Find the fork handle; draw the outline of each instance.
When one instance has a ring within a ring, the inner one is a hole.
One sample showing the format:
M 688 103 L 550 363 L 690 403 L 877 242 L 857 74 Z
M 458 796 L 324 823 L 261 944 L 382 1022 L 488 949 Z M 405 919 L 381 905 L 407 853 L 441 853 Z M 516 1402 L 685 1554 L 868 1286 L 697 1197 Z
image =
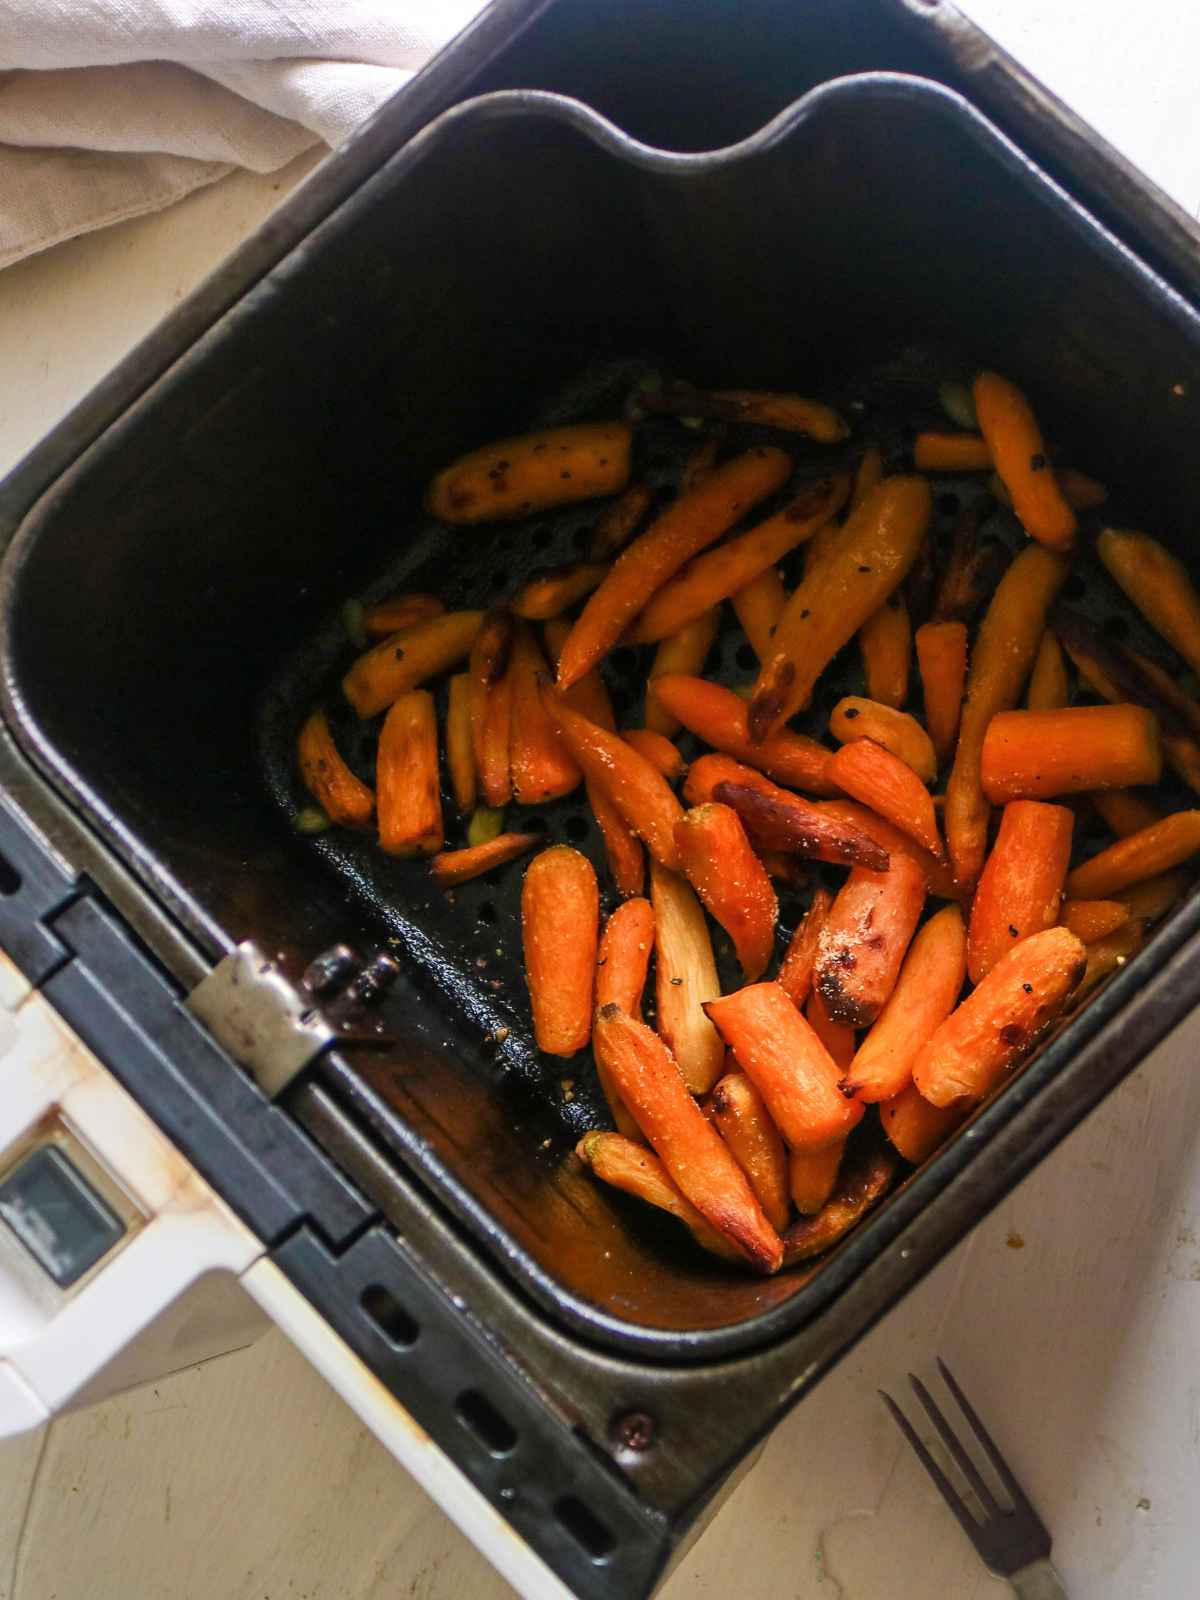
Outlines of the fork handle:
M 1060 1577 L 1049 1559 L 1038 1559 L 1008 1577 L 1018 1600 L 1068 1600 L 1067 1593 Z

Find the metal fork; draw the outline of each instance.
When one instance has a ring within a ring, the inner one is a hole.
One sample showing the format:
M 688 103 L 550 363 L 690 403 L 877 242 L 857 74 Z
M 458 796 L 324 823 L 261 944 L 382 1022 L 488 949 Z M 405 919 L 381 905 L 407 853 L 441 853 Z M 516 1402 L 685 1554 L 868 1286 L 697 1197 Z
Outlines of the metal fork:
M 1011 1510 L 998 1502 L 968 1452 L 920 1379 L 909 1373 L 911 1388 L 978 1501 L 984 1517 L 981 1521 L 938 1464 L 901 1409 L 886 1392 L 879 1391 L 886 1406 L 990 1572 L 1009 1581 L 1020 1600 L 1067 1600 L 1065 1587 L 1049 1559 L 1052 1541 L 1049 1533 L 945 1363 L 939 1358 L 936 1363 L 948 1390 L 990 1462 L 1011 1503 Z

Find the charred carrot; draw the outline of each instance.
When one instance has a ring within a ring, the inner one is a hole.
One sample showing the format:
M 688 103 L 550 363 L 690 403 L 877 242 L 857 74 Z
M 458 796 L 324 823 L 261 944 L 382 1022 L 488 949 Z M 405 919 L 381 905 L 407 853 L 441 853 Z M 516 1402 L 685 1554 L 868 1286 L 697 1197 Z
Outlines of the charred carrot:
M 1064 499 L 1047 456 L 1041 433 L 1027 398 L 1015 384 L 992 371 L 978 374 L 972 390 L 981 431 L 991 451 L 995 466 L 1010 495 L 1014 511 L 1030 536 L 1051 549 L 1065 552 L 1073 543 L 1077 527 L 1076 515 Z
M 674 1055 L 689 1088 L 696 1094 L 707 1092 L 721 1074 L 724 1056 L 720 1038 L 704 1011 L 704 1003 L 721 993 L 708 927 L 699 901 L 686 879 L 652 860 L 650 872 L 655 928 L 657 1027 Z
M 648 728 L 628 729 L 622 732 L 622 737 L 647 760 L 670 782 L 677 782 L 684 774 L 688 766 L 678 749 L 666 736 Z
M 655 921 L 653 908 L 647 898 L 637 897 L 624 902 L 608 918 L 599 947 L 596 987 L 596 1005 L 616 1004 L 634 1016 L 641 1014 L 642 998 L 655 939 Z
M 443 614 L 382 640 L 354 663 L 342 680 L 343 693 L 361 719 L 374 716 L 426 680 L 449 670 L 468 655 L 484 619 L 481 611 L 464 611 Z
M 1068 807 L 1018 799 L 1005 806 L 997 838 L 980 878 L 972 906 L 968 946 L 968 973 L 976 985 L 1017 942 L 1057 924 L 1071 850 L 1074 816 Z
M 884 479 L 854 511 L 832 541 L 827 555 L 814 565 L 789 600 L 775 632 L 775 655 L 762 667 L 750 707 L 750 729 L 755 740 L 761 743 L 805 703 L 824 667 L 870 615 L 880 607 L 903 580 L 916 558 L 930 520 L 931 498 L 927 481 L 913 475 Z
M 714 799 L 734 810 L 755 841 L 763 848 L 781 850 L 837 864 L 863 865 L 886 871 L 889 853 L 864 830 L 826 813 L 781 789 L 769 794 L 761 787 L 722 781 L 715 786 Z
M 983 793 L 990 802 L 1000 804 L 1015 798 L 1044 798 L 1096 790 L 1155 784 L 1162 774 L 1162 749 L 1159 726 L 1154 713 L 1138 705 L 1119 705 L 1071 707 L 1053 711 L 1011 711 L 998 713 L 989 724 L 982 748 L 980 772 Z
M 646 410 L 677 415 L 772 427 L 783 431 L 804 434 L 822 443 L 837 443 L 846 437 L 849 430 L 844 420 L 828 405 L 791 393 L 744 390 L 704 391 L 678 381 L 673 381 L 638 394 L 638 401 Z
M 587 554 L 589 561 L 595 563 L 609 560 L 627 544 L 642 523 L 654 500 L 654 491 L 647 485 L 640 482 L 632 483 L 619 497 L 607 506 L 596 522 Z
M 935 620 L 970 622 L 992 595 L 1011 560 L 1007 547 L 995 538 L 980 540 L 978 535 L 979 507 L 975 505 L 963 509 L 956 521 L 949 552 L 934 606 Z
M 768 567 L 753 580 L 731 595 L 731 602 L 738 621 L 760 661 L 770 653 L 775 628 L 787 602 L 787 594 L 776 567 Z
M 1184 810 L 1170 814 L 1162 821 L 1118 841 L 1071 872 L 1066 882 L 1066 893 L 1073 898 L 1110 898 L 1135 884 L 1181 865 L 1200 849 L 1200 810 Z
M 967 663 L 967 628 L 962 621 L 937 621 L 924 624 L 916 633 L 915 645 L 924 698 L 926 722 L 938 765 L 946 764 L 953 754 L 960 721 Z
M 868 739 L 859 739 L 841 746 L 829 765 L 830 776 L 841 790 L 890 821 L 935 856 L 942 856 L 942 849 L 932 800 L 927 789 L 913 769 L 890 751 Z
M 527 624 L 521 623 L 517 628 L 509 671 L 512 680 L 509 740 L 509 759 L 513 797 L 519 805 L 539 805 L 567 795 L 577 787 L 582 776 L 542 699 L 540 684 L 548 679 L 548 667 Z
M 1026 698 L 1026 707 L 1031 711 L 1055 711 L 1068 706 L 1069 697 L 1066 667 L 1061 647 L 1053 631 L 1048 627 L 1043 633 L 1030 678 Z
M 906 763 L 924 783 L 933 783 L 937 769 L 934 748 L 929 736 L 914 717 L 873 700 L 855 696 L 846 696 L 836 705 L 830 715 L 830 734 L 841 744 L 862 739 L 870 739 Z
M 791 458 L 779 450 L 764 446 L 746 452 L 717 468 L 688 493 L 674 501 L 618 557 L 602 583 L 589 598 L 562 651 L 558 672 L 559 688 L 568 688 L 600 662 L 647 603 L 647 599 L 688 561 L 734 525 L 753 505 L 783 485 L 791 471 Z
M 471 714 L 471 694 L 469 673 L 459 673 L 449 679 L 445 738 L 446 758 L 454 800 L 460 814 L 466 816 L 474 810 L 477 796 L 477 772 Z
M 789 800 L 795 798 L 788 790 L 783 789 L 757 770 L 720 753 L 707 753 L 690 763 L 682 790 L 683 798 L 690 807 L 714 800 L 716 786 L 723 781 L 757 789 L 762 793 Z
M 969 1108 L 955 1105 L 944 1108 L 931 1105 L 910 1081 L 896 1096 L 880 1105 L 881 1126 L 889 1140 L 904 1159 L 914 1165 L 921 1165 L 965 1119 Z
M 510 832 L 501 834 L 486 843 L 452 851 L 441 851 L 430 860 L 431 876 L 438 887 L 447 888 L 473 879 L 506 864 L 531 850 L 543 842 L 543 834 Z
M 1124 905 L 1134 920 L 1155 921 L 1173 907 L 1191 885 L 1191 877 L 1184 870 L 1171 870 L 1143 880 L 1116 894 L 1114 898 Z
M 842 1093 L 870 1102 L 888 1101 L 900 1094 L 911 1081 L 912 1068 L 920 1049 L 957 1005 L 966 970 L 967 934 L 959 906 L 945 906 L 915 934 L 892 994 L 853 1059 L 841 1084 Z
M 670 738 L 679 731 L 679 721 L 668 714 L 653 691 L 658 678 L 680 674 L 691 676 L 700 674 L 717 635 L 720 619 L 719 607 L 689 623 L 675 635 L 663 641 L 658 647 L 648 675 L 645 717 L 646 726 Z
M 897 1171 L 895 1158 L 886 1148 L 867 1145 L 848 1155 L 843 1163 L 834 1192 L 818 1214 L 795 1221 L 783 1236 L 783 1264 L 788 1267 L 825 1253 L 844 1238 L 885 1195 Z
M 667 1045 L 645 1025 L 612 1004 L 598 1010 L 593 1035 L 596 1057 L 609 1070 L 620 1096 L 674 1181 L 691 1204 L 761 1272 L 776 1271 L 781 1257 L 781 1245 L 740 1166 L 694 1100 Z
M 826 889 L 819 887 L 814 892 L 808 911 L 794 932 L 780 969 L 777 981 L 788 997 L 798 1008 L 803 1006 L 810 992 L 820 938 L 834 898 Z
M 868 1026 L 876 1019 L 892 991 L 923 906 L 927 889 L 926 876 L 912 857 L 894 853 L 887 872 L 878 873 L 855 867 L 836 897 L 822 936 L 814 982 L 833 1018 L 855 1028 Z
M 522 893 L 522 929 L 526 979 L 530 994 L 535 1038 L 540 1051 L 567 1058 L 586 1047 L 591 1036 L 599 919 L 599 894 L 595 873 L 589 860 L 578 851 L 566 845 L 555 845 L 541 852 L 526 870 Z
M 1087 968 L 1086 948 L 1068 929 L 1058 926 L 1032 935 L 1009 950 L 923 1046 L 913 1066 L 913 1082 L 926 1099 L 939 1108 L 983 1099 L 1004 1074 L 1028 1053 L 1062 1010 Z
M 680 474 L 677 490 L 678 495 L 686 493 L 696 486 L 712 471 L 725 439 L 726 430 L 722 424 L 703 436 L 689 455 Z
M 710 803 L 688 810 L 674 828 L 681 867 L 709 914 L 731 936 L 746 980 L 755 981 L 765 969 L 773 954 L 778 905 L 769 877 L 752 848 L 736 812 L 722 804 Z
M 1133 790 L 1111 790 L 1090 796 L 1093 807 L 1113 833 L 1119 838 L 1138 832 L 1162 820 L 1164 813 L 1151 799 Z
M 862 656 L 868 698 L 893 708 L 898 708 L 907 700 L 912 648 L 912 632 L 908 611 L 901 593 L 895 590 L 880 608 L 864 622 L 859 631 L 859 645 Z
M 429 594 L 412 593 L 399 595 L 363 608 L 363 624 L 365 633 L 372 638 L 383 638 L 428 621 L 444 613 L 445 608 L 441 600 Z
M 873 811 L 855 801 L 839 800 L 816 801 L 816 808 L 827 816 L 849 825 L 870 838 L 891 856 L 898 854 L 908 855 L 919 867 L 925 878 L 931 894 L 940 899 L 957 900 L 960 896 L 948 863 L 925 850 L 909 836 Z
M 723 1259 L 741 1262 L 744 1254 L 707 1222 L 673 1182 L 659 1158 L 641 1142 L 640 1131 L 636 1141 L 619 1133 L 592 1131 L 585 1135 L 576 1147 L 576 1153 L 599 1180 L 671 1214 L 686 1226 L 702 1248 Z
M 380 733 L 376 757 L 376 806 L 380 845 L 386 853 L 398 856 L 425 856 L 441 851 L 444 840 L 438 768 L 437 728 L 433 698 L 427 691 L 416 690 L 399 697 L 389 710 Z
M 630 631 L 629 638 L 638 643 L 656 642 L 675 634 L 683 625 L 737 592 L 781 561 L 791 550 L 808 539 L 834 516 L 847 499 L 850 484 L 844 475 L 808 484 L 783 510 L 739 536 L 698 556 L 654 594 Z
M 653 697 L 669 714 L 715 749 L 763 772 L 780 783 L 794 786 L 816 794 L 830 794 L 834 791 L 826 772 L 832 753 L 816 741 L 785 729 L 757 743 L 750 738 L 747 704 L 727 688 L 698 677 L 672 675 L 653 679 Z
M 375 811 L 375 796 L 372 790 L 353 773 L 338 751 L 332 735 L 326 713 L 319 709 L 312 712 L 302 726 L 297 743 L 297 760 L 301 778 L 310 795 L 334 823 L 361 828 L 368 826 Z
M 1065 559 L 1035 543 L 1022 551 L 1002 578 L 984 617 L 971 660 L 955 757 L 946 792 L 945 827 L 949 852 L 956 878 L 965 892 L 972 889 L 983 864 L 989 814 L 980 779 L 980 761 L 987 728 L 995 714 L 1015 706 L 1033 662 L 1045 623 L 1047 608 L 1069 571 Z
M 532 621 L 545 621 L 560 615 L 597 588 L 609 570 L 608 562 L 579 562 L 548 569 L 534 574 L 526 581 L 510 604 L 514 615 Z
M 766 850 L 760 846 L 756 846 L 756 852 L 769 877 L 775 882 L 782 883 L 793 889 L 801 889 L 808 884 L 808 873 L 799 859 L 784 852 Z
M 468 524 L 526 516 L 536 511 L 620 492 L 629 480 L 632 431 L 627 423 L 616 421 L 566 426 L 503 439 L 461 456 L 432 480 L 427 496 L 428 509 L 437 519 L 454 524 Z
M 1177 717 L 1181 726 L 1189 732 L 1193 739 L 1200 738 L 1200 703 L 1184 690 L 1170 671 L 1152 658 L 1122 642 L 1117 648 L 1122 658 L 1161 699 Z
M 787 1152 L 761 1096 L 750 1079 L 741 1071 L 732 1071 L 722 1077 L 713 1089 L 710 1102 L 713 1123 L 746 1176 L 772 1226 L 780 1232 L 789 1220 Z
M 1131 913 L 1127 906 L 1116 900 L 1100 900 L 1068 899 L 1062 904 L 1061 915 L 1062 923 L 1086 945 L 1092 944 L 1114 932 L 1130 919 Z
M 804 1009 L 805 1017 L 837 1066 L 844 1071 L 850 1064 L 855 1052 L 856 1034 L 854 1029 L 832 1018 L 819 991 L 814 987 L 810 992 Z
M 788 1157 L 788 1176 L 790 1196 L 797 1210 L 804 1216 L 811 1216 L 820 1212 L 834 1192 L 845 1149 L 845 1139 L 820 1150 L 814 1151 L 791 1151 Z
M 1115 581 L 1155 629 L 1195 671 L 1200 671 L 1200 596 L 1184 564 L 1159 541 L 1143 533 L 1107 527 L 1096 539 L 1096 552 Z
M 985 439 L 977 434 L 927 430 L 918 434 L 914 443 L 913 454 L 914 465 L 918 471 L 959 473 L 991 470 L 993 463 L 992 451 Z
M 734 994 L 710 1001 L 705 1009 L 742 1068 L 760 1092 L 775 1123 L 790 1149 L 814 1150 L 839 1142 L 861 1119 L 863 1107 L 843 1097 L 837 1087 L 840 1071 L 811 1027 L 777 983 L 761 983 L 743 988 Z

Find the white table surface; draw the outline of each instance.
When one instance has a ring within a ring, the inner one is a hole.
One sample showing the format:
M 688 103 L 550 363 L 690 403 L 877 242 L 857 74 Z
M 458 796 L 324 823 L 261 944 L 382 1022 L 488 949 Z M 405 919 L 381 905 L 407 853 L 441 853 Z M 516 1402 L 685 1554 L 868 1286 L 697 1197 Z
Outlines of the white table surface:
M 671 1600 L 738 1595 L 739 1600 L 973 1600 L 1009 1591 L 987 1576 L 886 1417 L 875 1392 L 944 1354 L 979 1405 L 1055 1534 L 1055 1554 L 1074 1600 L 1177 1600 L 1198 1593 L 1200 1473 L 1200 1078 L 1195 1024 L 1171 1038 L 898 1308 L 774 1435 L 761 1461 L 664 1589 Z M 450 1600 L 496 1600 L 510 1591 L 278 1334 L 251 1349 L 64 1420 L 0 1449 L 0 1600 Z M 266 215 L 314 163 L 305 157 L 280 175 L 233 178 L 169 211 L 64 246 L 0 274 L 0 472 L 7 469 L 118 357 Z M 965 0 L 966 9 L 1194 214 L 1200 203 L 1200 132 L 1195 93 L 1200 10 L 1184 0 Z

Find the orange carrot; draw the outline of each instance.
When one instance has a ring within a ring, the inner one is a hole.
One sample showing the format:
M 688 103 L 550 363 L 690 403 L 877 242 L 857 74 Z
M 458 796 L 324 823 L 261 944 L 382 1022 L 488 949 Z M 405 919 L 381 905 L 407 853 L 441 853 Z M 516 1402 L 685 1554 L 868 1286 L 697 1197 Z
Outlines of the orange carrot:
M 691 1096 L 670 1050 L 649 1028 L 613 1004 L 598 1010 L 593 1035 L 596 1055 L 610 1073 L 621 1097 L 685 1198 L 761 1272 L 777 1270 L 783 1249 L 740 1166 Z
M 784 852 L 766 850 L 756 845 L 756 853 L 772 881 L 783 883 L 793 889 L 804 888 L 808 882 L 808 873 L 799 859 Z
M 686 879 L 651 860 L 651 893 L 655 922 L 657 1028 L 675 1056 L 689 1089 L 698 1094 L 707 1092 L 721 1074 L 724 1057 L 721 1040 L 705 1014 L 703 1004 L 721 993 L 708 927 L 700 903 Z
M 869 739 L 859 739 L 840 747 L 830 764 L 829 774 L 840 789 L 890 821 L 935 856 L 942 856 L 942 851 L 932 799 L 921 780 L 909 766 L 888 750 Z
M 363 608 L 363 623 L 366 634 L 372 638 L 384 638 L 442 615 L 445 609 L 441 600 L 431 595 L 414 593 L 399 595 Z
M 897 1095 L 880 1105 L 880 1118 L 885 1134 L 904 1159 L 914 1165 L 921 1165 L 941 1145 L 966 1117 L 969 1108 L 954 1105 L 944 1108 L 934 1106 L 921 1095 L 911 1080 Z
M 1130 919 L 1130 912 L 1127 906 L 1116 900 L 1096 900 L 1070 899 L 1063 902 L 1060 921 L 1086 945 L 1092 944 L 1114 932 Z
M 790 1226 L 783 1237 L 783 1264 L 789 1267 L 829 1251 L 848 1234 L 886 1193 L 896 1172 L 895 1157 L 883 1147 L 873 1147 L 868 1144 L 849 1154 L 843 1162 L 834 1192 L 818 1214 L 801 1218 Z
M 809 483 L 783 510 L 741 535 L 699 555 L 654 594 L 627 635 L 632 642 L 653 643 L 675 634 L 682 626 L 734 594 L 772 568 L 793 549 L 810 537 L 836 514 L 849 494 L 849 483 L 844 475 Z
M 723 927 L 733 941 L 746 981 L 754 981 L 765 970 L 773 954 L 778 905 L 769 877 L 754 852 L 736 813 L 724 804 L 710 803 L 688 810 L 674 828 L 681 866 L 709 914 Z
M 559 688 L 568 688 L 599 663 L 646 604 L 648 597 L 670 579 L 689 559 L 714 542 L 757 502 L 783 485 L 791 471 L 791 458 L 781 451 L 764 446 L 746 452 L 719 467 L 693 489 L 673 502 L 620 554 L 604 580 L 589 599 L 564 646 L 559 663 Z
M 1043 634 L 1030 678 L 1026 698 L 1026 706 L 1031 711 L 1055 711 L 1067 707 L 1069 699 L 1067 674 L 1062 649 L 1054 632 L 1048 627 Z
M 939 765 L 944 765 L 953 754 L 959 726 L 967 664 L 967 628 L 962 621 L 937 621 L 924 624 L 917 632 L 915 644 L 924 697 L 926 722 Z
M 541 697 L 540 684 L 548 678 L 548 667 L 528 626 L 522 622 L 517 628 L 509 672 L 512 681 L 509 738 L 509 757 L 513 798 L 521 805 L 539 805 L 565 796 L 577 787 L 582 777 Z
M 380 845 L 386 853 L 399 856 L 429 856 L 441 850 L 444 840 L 438 768 L 437 729 L 433 697 L 426 691 L 416 690 L 399 697 L 390 708 L 381 729 L 376 756 L 376 805 Z
M 1110 830 L 1120 839 L 1162 820 L 1164 813 L 1151 799 L 1133 790 L 1111 790 L 1090 796 L 1093 807 L 1103 819 Z
M 1068 807 L 1020 800 L 1006 804 L 995 844 L 987 860 L 972 905 L 968 944 L 968 972 L 973 983 L 978 983 L 1017 942 L 1052 926 L 1059 921 L 1060 905 L 1071 852 L 1074 816 Z
M 756 1086 L 787 1145 L 794 1149 L 815 1150 L 841 1141 L 862 1117 L 862 1106 L 845 1099 L 837 1088 L 840 1071 L 811 1027 L 777 983 L 762 983 L 742 988 L 734 994 L 710 1001 L 706 1010 L 747 1075 Z
M 1172 870 L 1141 880 L 1113 897 L 1125 906 L 1133 920 L 1155 921 L 1173 907 L 1191 885 L 1190 874 L 1181 870 Z
M 687 493 L 711 473 L 726 437 L 726 429 L 721 425 L 705 435 L 691 452 L 681 472 L 677 488 L 677 494 Z
M 1067 877 L 1066 892 L 1072 898 L 1111 898 L 1124 889 L 1182 864 L 1200 849 L 1200 810 L 1184 810 L 1170 814 L 1162 821 L 1120 840 L 1078 867 Z
M 929 737 L 916 719 L 891 707 L 863 697 L 846 696 L 836 705 L 830 715 L 830 733 L 840 743 L 869 738 L 907 764 L 924 783 L 933 783 L 937 769 L 934 747 Z
M 679 381 L 670 381 L 655 389 L 638 393 L 638 400 L 645 410 L 688 417 L 711 418 L 723 421 L 764 426 L 806 435 L 826 444 L 837 443 L 846 438 L 849 430 L 844 420 L 829 406 L 792 393 L 743 390 L 704 391 Z
M 642 1143 L 639 1130 L 636 1140 L 618 1133 L 591 1131 L 576 1145 L 576 1153 L 599 1180 L 669 1213 L 685 1225 L 702 1248 L 724 1259 L 741 1262 L 744 1255 L 706 1221 L 672 1181 L 659 1158 Z
M 815 985 L 833 1018 L 855 1028 L 869 1026 L 878 1016 L 895 985 L 899 970 L 920 916 L 928 886 L 921 867 L 908 855 L 894 854 L 886 873 L 855 867 L 837 895 L 823 933 L 815 973 Z
M 960 898 L 951 870 L 945 861 L 930 854 L 909 836 L 874 812 L 853 800 L 816 801 L 816 808 L 828 817 L 849 825 L 872 839 L 891 856 L 906 854 L 919 866 L 933 895 L 939 899 L 954 900 Z
M 628 423 L 614 421 L 564 426 L 500 440 L 458 458 L 432 480 L 427 496 L 428 507 L 433 516 L 451 524 L 468 524 L 526 516 L 535 511 L 619 492 L 629 480 L 632 431 Z
M 973 397 L 981 431 L 990 449 L 997 471 L 1009 493 L 1015 513 L 1032 538 L 1054 550 L 1063 551 L 1072 547 L 1077 527 L 1076 516 L 1063 497 L 1047 455 L 1041 433 L 1025 395 L 1013 383 L 993 372 L 981 372 L 974 382 Z
M 685 773 L 687 765 L 678 749 L 667 737 L 648 728 L 623 730 L 622 737 L 660 772 L 670 782 L 678 781 Z
M 1071 793 L 1154 784 L 1162 777 L 1162 751 L 1159 726 L 1154 713 L 1138 705 L 1069 707 L 1054 711 L 1010 711 L 998 713 L 989 724 L 982 748 L 980 774 L 983 791 L 988 800 L 999 805 L 1014 798 L 1046 798 Z
M 845 1149 L 845 1139 L 816 1151 L 793 1150 L 788 1157 L 788 1173 L 790 1196 L 797 1210 L 804 1215 L 814 1215 L 820 1212 L 834 1192 Z
M 465 611 L 443 614 L 384 639 L 356 660 L 342 680 L 343 693 L 361 719 L 371 718 L 426 680 L 449 670 L 468 654 L 483 621 L 482 611 Z
M 636 481 L 607 506 L 596 522 L 587 554 L 590 562 L 608 561 L 627 544 L 642 522 L 654 499 L 654 491 L 647 485 Z
M 507 674 L 515 635 L 515 623 L 510 612 L 501 608 L 487 612 L 472 644 L 468 672 L 472 736 L 479 790 L 486 805 L 497 808 L 503 807 L 511 797 L 510 741 L 513 681 Z
M 543 842 L 543 834 L 510 832 L 501 834 L 485 843 L 452 851 L 442 851 L 432 858 L 430 864 L 431 875 L 438 887 L 447 888 L 473 879 L 512 861 Z
M 750 728 L 756 741 L 762 741 L 782 726 L 807 700 L 821 671 L 868 617 L 882 605 L 903 580 L 915 560 L 926 533 L 931 512 L 930 486 L 924 478 L 899 476 L 883 480 L 851 515 L 832 541 L 828 553 L 816 563 L 792 595 L 776 629 L 774 654 L 761 670 L 750 706 Z
M 668 737 L 674 737 L 680 725 L 677 719 L 669 715 L 653 691 L 658 678 L 679 674 L 694 676 L 700 674 L 717 635 L 720 621 L 719 608 L 715 608 L 688 624 L 675 635 L 663 641 L 658 647 L 648 675 L 646 698 L 645 722 L 647 727 Z
M 786 1151 L 759 1092 L 745 1073 L 735 1070 L 721 1077 L 711 1095 L 712 1119 L 718 1131 L 746 1176 L 766 1216 L 776 1230 L 783 1230 L 789 1219 L 788 1172 Z
M 814 891 L 809 908 L 793 935 L 779 972 L 777 982 L 797 1007 L 803 1006 L 810 991 L 821 935 L 833 901 L 832 895 L 821 886 Z
M 966 969 L 967 936 L 960 907 L 951 904 L 943 908 L 920 929 L 913 940 L 891 996 L 854 1057 L 841 1084 L 842 1093 L 869 1102 L 891 1101 L 910 1083 L 913 1064 L 922 1046 L 953 1010 L 961 992 Z
M 578 562 L 544 570 L 534 574 L 526 581 L 510 604 L 515 615 L 528 620 L 543 621 L 559 616 L 578 601 L 595 590 L 610 569 L 605 562 Z
M 869 867 L 879 871 L 887 870 L 888 854 L 866 831 L 832 816 L 784 790 L 766 791 L 761 784 L 752 785 L 721 781 L 714 789 L 715 801 L 734 809 L 759 847 L 793 853 L 834 863 Z
M 855 473 L 850 503 L 851 510 L 856 509 L 880 483 L 884 475 L 882 453 L 878 446 L 870 445 L 863 453 Z
M 654 911 L 648 899 L 638 897 L 626 901 L 614 911 L 607 921 L 599 950 L 596 989 L 596 1005 L 616 1004 L 633 1015 L 640 1015 L 644 988 L 655 937 Z
M 989 470 L 993 467 L 992 452 L 986 440 L 977 434 L 930 430 L 917 434 L 913 451 L 914 465 L 918 471 L 959 473 Z
M 990 812 L 980 782 L 980 762 L 985 735 L 993 716 L 1016 705 L 1044 630 L 1047 608 L 1069 571 L 1066 561 L 1036 543 L 1023 549 L 1000 581 L 982 623 L 971 660 L 955 757 L 946 792 L 945 823 L 948 848 L 957 880 L 965 893 L 972 889 L 982 867 Z
M 691 731 L 718 750 L 764 772 L 778 782 L 821 795 L 834 792 L 826 772 L 832 753 L 815 741 L 786 729 L 755 744 L 749 734 L 746 703 L 730 690 L 701 678 L 674 674 L 653 680 L 653 695 L 659 705 Z
M 1147 620 L 1195 672 L 1200 670 L 1200 596 L 1184 564 L 1157 540 L 1141 533 L 1107 527 L 1097 538 L 1096 550 L 1109 573 Z
M 897 709 L 907 700 L 912 646 L 912 631 L 907 608 L 899 591 L 894 591 L 880 608 L 864 622 L 859 631 L 859 643 L 862 656 L 868 696 L 875 701 Z
M 805 1017 L 837 1066 L 844 1071 L 850 1064 L 855 1052 L 856 1036 L 855 1029 L 831 1018 L 821 994 L 814 987 L 810 992 L 805 1007 Z
M 455 803 L 461 815 L 468 815 L 474 810 L 477 796 L 477 777 L 475 751 L 471 717 L 471 694 L 469 673 L 459 673 L 449 679 L 445 737 L 446 757 Z
M 591 1036 L 599 919 L 599 894 L 594 870 L 588 858 L 567 845 L 554 845 L 538 854 L 525 873 L 522 895 L 522 926 L 526 979 L 530 993 L 535 1038 L 540 1051 L 567 1058 L 586 1047 Z
M 297 743 L 297 759 L 301 778 L 307 790 L 334 823 L 356 827 L 368 827 L 375 809 L 375 794 L 353 773 L 340 754 L 333 739 L 326 713 L 322 710 L 314 710 L 301 728 Z
M 736 617 L 760 661 L 770 653 L 774 630 L 786 604 L 787 594 L 776 567 L 769 567 L 733 594 L 731 600 Z
M 982 1100 L 1006 1071 L 1028 1052 L 1061 1011 L 1087 968 L 1086 948 L 1068 929 L 1058 926 L 1032 935 L 1009 950 L 923 1046 L 913 1066 L 913 1080 L 921 1094 L 937 1107 Z
M 790 800 L 796 798 L 790 792 L 781 788 L 756 770 L 720 753 L 705 753 L 689 765 L 682 789 L 683 798 L 690 807 L 714 800 L 715 790 L 719 783 L 726 782 L 759 789 L 763 793 Z

